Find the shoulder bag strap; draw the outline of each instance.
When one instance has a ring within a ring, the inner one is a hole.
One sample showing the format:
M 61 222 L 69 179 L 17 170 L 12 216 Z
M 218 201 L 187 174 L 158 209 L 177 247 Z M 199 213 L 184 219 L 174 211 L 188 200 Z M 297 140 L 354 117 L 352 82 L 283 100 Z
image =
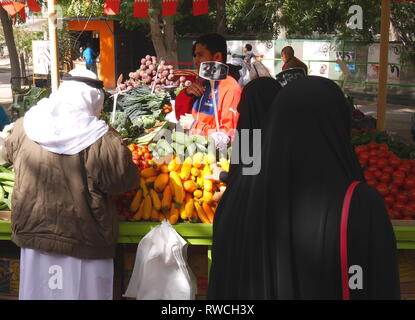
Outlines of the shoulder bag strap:
M 348 249 L 347 240 L 348 224 L 349 210 L 352 196 L 355 188 L 360 182 L 355 180 L 349 187 L 346 192 L 343 204 L 341 220 L 340 239 L 340 252 L 341 266 L 342 288 L 342 300 L 350 300 L 350 295 L 348 281 Z

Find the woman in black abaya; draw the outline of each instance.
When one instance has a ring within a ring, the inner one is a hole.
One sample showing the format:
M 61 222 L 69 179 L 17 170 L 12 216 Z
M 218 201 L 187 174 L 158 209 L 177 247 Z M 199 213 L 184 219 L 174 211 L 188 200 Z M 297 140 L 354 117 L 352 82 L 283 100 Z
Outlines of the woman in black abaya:
M 352 182 L 361 181 L 354 191 L 350 206 L 348 228 L 348 266 L 358 266 L 362 272 L 359 279 L 350 291 L 350 299 L 399 299 L 399 279 L 395 236 L 381 196 L 375 190 L 364 183 L 360 167 L 350 142 L 350 118 L 348 108 L 342 92 L 336 84 L 330 80 L 318 77 L 307 77 L 288 84 L 279 94 L 273 103 L 266 127 L 266 134 L 261 153 L 262 166 L 260 174 L 240 180 L 240 184 L 230 185 L 217 209 L 213 229 L 212 265 L 210 276 L 208 299 L 342 299 L 340 252 L 340 226 L 342 206 L 346 191 Z M 238 190 L 244 190 L 242 197 Z

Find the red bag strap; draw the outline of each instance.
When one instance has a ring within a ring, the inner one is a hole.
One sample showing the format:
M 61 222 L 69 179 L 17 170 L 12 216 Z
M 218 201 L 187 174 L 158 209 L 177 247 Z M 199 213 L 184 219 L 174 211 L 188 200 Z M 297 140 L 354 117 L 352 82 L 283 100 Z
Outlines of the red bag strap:
M 348 224 L 349 210 L 352 196 L 355 188 L 360 182 L 355 180 L 348 188 L 346 192 L 343 204 L 342 211 L 341 221 L 340 238 L 340 251 L 342 286 L 342 300 L 350 300 L 350 295 L 348 281 L 348 251 L 347 240 Z

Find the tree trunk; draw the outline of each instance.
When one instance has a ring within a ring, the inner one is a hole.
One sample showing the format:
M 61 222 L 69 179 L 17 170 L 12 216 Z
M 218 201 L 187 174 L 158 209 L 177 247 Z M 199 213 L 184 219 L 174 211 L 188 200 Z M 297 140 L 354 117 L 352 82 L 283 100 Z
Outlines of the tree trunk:
M 217 15 L 216 19 L 217 27 L 217 33 L 224 35 L 226 31 L 226 11 L 225 0 L 216 0 L 217 10 Z
M 174 16 L 162 17 L 161 14 L 161 10 L 152 10 L 150 17 L 150 25 L 152 42 L 156 52 L 157 58 L 159 61 L 162 59 L 169 63 L 175 63 L 178 61 L 177 52 L 177 42 L 174 25 Z M 153 1 L 152 3 L 152 7 L 155 8 Z
M 164 23 L 164 40 L 166 51 L 166 62 L 174 63 L 178 63 L 177 42 L 174 25 L 174 19 L 173 15 L 168 17 L 164 17 L 163 19 Z
M 20 77 L 20 70 L 19 59 L 14 38 L 12 22 L 7 13 L 0 5 L 0 17 L 3 29 L 5 39 L 9 54 L 10 63 L 11 69 L 11 77 Z M 13 81 L 12 86 L 12 90 L 16 90 L 20 89 L 20 81 Z

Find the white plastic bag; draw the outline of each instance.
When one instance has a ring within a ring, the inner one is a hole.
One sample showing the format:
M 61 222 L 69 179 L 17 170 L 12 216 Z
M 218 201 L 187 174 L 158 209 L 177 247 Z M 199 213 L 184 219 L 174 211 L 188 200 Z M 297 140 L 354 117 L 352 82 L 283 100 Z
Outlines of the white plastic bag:
M 168 221 L 164 220 L 161 224 L 152 230 L 139 242 L 137 250 L 135 263 L 132 275 L 124 297 L 136 298 L 138 300 L 194 300 L 196 292 L 196 279 L 187 263 L 187 243 L 174 229 Z

